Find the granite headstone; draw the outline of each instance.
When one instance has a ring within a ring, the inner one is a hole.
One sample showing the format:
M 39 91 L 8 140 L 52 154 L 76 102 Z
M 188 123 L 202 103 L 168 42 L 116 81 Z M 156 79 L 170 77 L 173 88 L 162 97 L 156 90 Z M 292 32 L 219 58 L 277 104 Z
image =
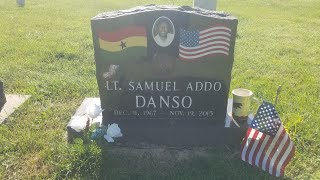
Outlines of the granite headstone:
M 197 139 L 212 135 L 205 133 L 219 128 L 223 129 L 226 114 L 231 74 L 234 58 L 234 50 L 238 19 L 226 13 L 209 11 L 202 9 L 195 9 L 187 6 L 179 7 L 149 5 L 126 10 L 103 13 L 91 19 L 96 67 L 96 74 L 103 113 L 103 124 L 117 123 L 124 133 L 123 142 L 144 142 L 178 144 L 197 144 Z

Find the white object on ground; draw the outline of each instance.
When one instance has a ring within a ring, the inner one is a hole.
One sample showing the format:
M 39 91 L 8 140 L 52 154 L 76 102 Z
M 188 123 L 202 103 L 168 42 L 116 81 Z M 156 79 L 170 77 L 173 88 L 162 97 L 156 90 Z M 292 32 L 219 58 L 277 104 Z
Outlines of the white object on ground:
M 105 137 L 104 138 L 108 141 L 106 142 L 112 143 L 110 142 L 114 142 L 114 139 L 110 136 L 107 134 L 103 136 Z
M 100 127 L 102 123 L 102 114 L 100 114 L 100 115 L 93 119 L 92 121 L 92 125 L 90 126 Z
M 70 122 L 69 126 L 73 129 L 78 132 L 80 132 L 86 128 L 86 124 L 88 119 L 87 116 L 73 116 L 70 121 Z
M 104 138 L 109 142 L 114 142 L 113 138 L 120 137 L 122 137 L 123 136 L 121 132 L 121 130 L 118 125 L 119 124 L 114 123 L 113 124 L 109 125 L 111 124 L 108 125 L 107 133 L 108 134 L 104 135 Z
M 121 129 L 119 128 L 118 124 L 114 123 L 110 125 L 108 125 L 107 134 L 108 134 L 112 137 L 122 137 Z
M 86 111 L 89 117 L 93 119 L 97 118 L 102 112 L 103 111 L 100 106 L 99 106 L 95 104 L 91 104 L 87 106 L 87 110 Z

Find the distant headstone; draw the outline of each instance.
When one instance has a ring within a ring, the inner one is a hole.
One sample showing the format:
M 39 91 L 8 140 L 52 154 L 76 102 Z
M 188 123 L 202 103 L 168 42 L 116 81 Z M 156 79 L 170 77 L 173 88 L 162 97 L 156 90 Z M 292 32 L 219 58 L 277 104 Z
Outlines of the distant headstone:
M 6 102 L 6 98 L 4 92 L 4 88 L 3 83 L 4 82 L 0 81 L 0 113 L 1 111 L 4 106 Z
M 194 7 L 196 7 L 208 10 L 214 11 L 216 10 L 217 0 L 194 0 L 193 3 Z
M 234 49 L 237 26 L 237 19 L 227 14 L 186 7 L 158 6 L 150 5 L 122 11 L 103 13 L 91 19 L 95 54 L 96 73 L 103 112 L 103 124 L 117 123 L 124 133 L 123 142 L 146 142 L 177 144 L 204 144 L 217 137 L 209 137 L 205 140 L 198 140 L 210 136 L 218 136 L 219 131 L 224 129 L 232 67 L 234 59 Z
M 18 6 L 23 7 L 25 6 L 25 0 L 16 0 L 16 1 L 18 5 Z

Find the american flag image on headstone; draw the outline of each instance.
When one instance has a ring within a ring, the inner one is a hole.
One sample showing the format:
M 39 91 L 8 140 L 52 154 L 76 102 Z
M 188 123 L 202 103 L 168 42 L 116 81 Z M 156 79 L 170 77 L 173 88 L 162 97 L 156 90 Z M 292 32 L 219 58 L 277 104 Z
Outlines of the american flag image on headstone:
M 225 26 L 221 25 L 215 25 L 200 31 L 198 30 L 190 30 L 180 29 L 180 33 L 179 56 L 180 60 L 195 60 L 207 56 L 221 55 L 225 56 L 229 56 L 229 50 L 231 34 L 231 29 Z
M 272 175 L 279 177 L 284 175 L 284 170 L 286 166 L 294 155 L 295 149 L 293 142 L 290 139 L 283 126 L 281 122 L 278 114 L 272 104 L 267 102 L 262 102 L 264 103 L 260 106 L 256 115 L 248 129 L 245 138 L 243 139 L 240 154 L 242 160 L 252 165 L 259 167 L 268 172 Z

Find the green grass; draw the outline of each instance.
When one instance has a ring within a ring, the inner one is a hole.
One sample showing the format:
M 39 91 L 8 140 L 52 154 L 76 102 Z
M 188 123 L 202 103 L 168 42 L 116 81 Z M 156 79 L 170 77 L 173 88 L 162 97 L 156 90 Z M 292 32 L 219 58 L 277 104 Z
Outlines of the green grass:
M 118 1 L 104 0 L 27 0 L 24 8 L 17 7 L 15 1 L 0 0 L 0 79 L 5 82 L 5 93 L 32 94 L 31 98 L 9 118 L 7 123 L 0 125 L 0 179 L 57 179 L 61 178 L 82 179 L 104 178 L 109 179 L 259 179 L 271 179 L 268 174 L 242 162 L 238 157 L 236 147 L 226 148 L 210 147 L 209 155 L 177 160 L 164 160 L 151 154 L 145 153 L 135 156 L 125 156 L 109 153 L 107 148 L 100 149 L 96 143 L 87 144 L 80 140 L 72 145 L 65 143 L 66 125 L 75 110 L 80 104 L 84 97 L 98 96 L 90 24 L 90 18 L 101 12 L 108 10 L 123 9 L 152 2 L 145 0 Z M 233 14 L 239 19 L 238 32 L 236 43 L 235 60 L 232 75 L 231 89 L 238 87 L 245 87 L 254 91 L 256 96 L 273 102 L 277 86 L 281 84 L 283 88 L 277 109 L 283 122 L 296 146 L 296 155 L 286 169 L 286 177 L 296 179 L 320 179 L 320 135 L 319 131 L 320 115 L 320 70 L 320 0 L 218 0 L 218 9 Z M 192 1 L 158 1 L 152 3 L 160 4 L 191 5 Z M 176 158 L 175 152 L 168 151 L 170 157 Z

